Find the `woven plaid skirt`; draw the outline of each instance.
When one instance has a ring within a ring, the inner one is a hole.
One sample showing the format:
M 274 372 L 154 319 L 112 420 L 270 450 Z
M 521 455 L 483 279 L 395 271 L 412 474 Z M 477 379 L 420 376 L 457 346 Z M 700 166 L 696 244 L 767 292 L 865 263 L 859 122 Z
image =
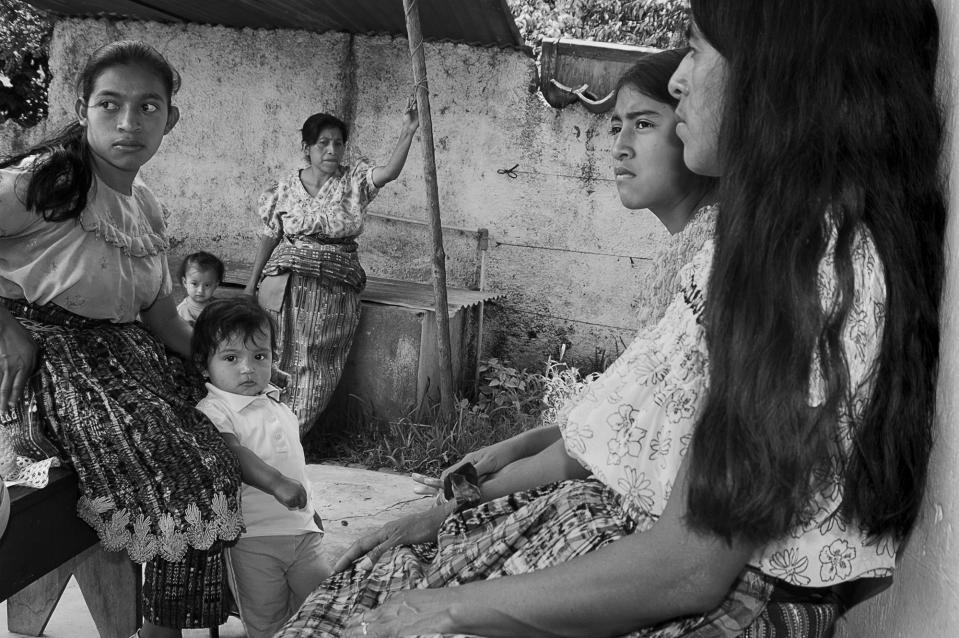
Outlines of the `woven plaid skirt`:
M 311 429 L 326 408 L 340 380 L 359 322 L 361 305 L 358 291 L 353 287 L 325 277 L 291 272 L 287 291 L 280 313 L 272 313 L 277 322 L 278 368 L 290 375 L 289 389 L 283 394 L 283 400 L 298 417 L 301 438 Z
M 214 427 L 194 406 L 204 393 L 202 379 L 192 365 L 165 349 L 162 343 L 139 323 L 118 324 L 81 317 L 53 305 L 41 306 L 0 298 L 0 302 L 19 320 L 40 346 L 39 368 L 30 381 L 28 406 L 15 439 L 19 454 L 36 456 L 54 450 L 77 470 L 81 491 L 77 514 L 96 530 L 106 550 L 126 551 L 135 562 L 149 562 L 145 585 L 146 618 L 164 626 L 204 626 L 226 618 L 218 600 L 222 591 L 219 549 L 223 542 L 235 540 L 242 530 L 239 491 L 241 481 L 238 463 Z
M 357 565 L 330 578 L 306 600 L 299 611 L 279 633 L 277 638 L 338 637 L 351 616 L 376 607 L 396 591 L 419 588 L 436 588 L 542 569 L 571 560 L 636 531 L 635 523 L 625 514 L 617 494 L 596 480 L 563 482 L 497 499 L 450 516 L 441 528 L 436 544 L 394 548 L 383 555 L 371 569 L 362 569 Z M 630 633 L 629 638 L 713 638 L 743 636 L 750 638 L 826 638 L 837 615 L 833 605 L 795 605 L 793 609 L 776 609 L 768 603 L 776 587 L 761 574 L 748 568 L 740 576 L 723 603 L 707 615 L 677 619 Z M 811 618 L 812 623 L 793 620 Z

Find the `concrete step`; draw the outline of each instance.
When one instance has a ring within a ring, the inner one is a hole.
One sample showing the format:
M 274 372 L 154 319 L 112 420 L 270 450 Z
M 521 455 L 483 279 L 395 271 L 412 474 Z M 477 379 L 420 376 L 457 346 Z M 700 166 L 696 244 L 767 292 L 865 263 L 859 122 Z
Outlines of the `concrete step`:
M 403 515 L 427 509 L 433 500 L 417 495 L 412 492 L 413 483 L 408 475 L 332 465 L 309 465 L 307 469 L 313 498 L 327 532 L 324 542 L 328 557 L 332 563 L 357 539 L 366 533 L 373 531 L 386 522 Z M 98 634 L 75 580 L 71 579 L 44 632 L 48 638 L 98 638 Z M 243 638 L 245 633 L 239 620 L 231 617 L 227 624 L 220 627 L 220 638 Z M 0 638 L 23 638 L 24 634 L 7 632 L 6 603 L 0 605 Z M 208 630 L 186 630 L 183 638 L 206 638 Z

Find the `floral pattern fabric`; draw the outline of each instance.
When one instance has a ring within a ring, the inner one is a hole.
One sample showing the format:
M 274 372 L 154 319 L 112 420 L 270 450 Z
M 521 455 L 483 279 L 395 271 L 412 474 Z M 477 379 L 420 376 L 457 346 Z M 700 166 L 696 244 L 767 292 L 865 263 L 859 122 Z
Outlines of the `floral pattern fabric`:
M 260 196 L 257 209 L 259 218 L 262 223 L 261 234 L 271 237 L 305 235 L 331 239 L 353 237 L 362 233 L 365 209 L 379 191 L 372 179 L 373 166 L 367 160 L 360 160 L 352 167 L 341 165 L 337 174 L 329 178 L 320 188 L 315 196 L 309 194 L 300 179 L 300 169 L 292 170 Z
M 660 322 L 642 331 L 620 358 L 557 416 L 568 452 L 604 483 L 624 496 L 624 506 L 642 530 L 649 528 L 663 512 L 691 440 L 693 430 L 708 389 L 708 355 L 702 316 L 714 246 L 710 239 L 689 263 L 680 270 L 680 289 Z M 764 573 L 795 585 L 822 587 L 866 576 L 884 576 L 892 573 L 897 545 L 889 537 L 872 543 L 858 524 L 839 515 L 842 493 L 841 461 L 838 448 L 823 466 L 829 468 L 828 476 L 818 476 L 824 486 L 809 507 L 809 517 L 787 535 L 757 552 L 749 562 Z M 848 425 L 860 417 L 871 390 L 871 371 L 880 345 L 886 297 L 882 265 L 868 233 L 859 231 L 852 247 L 855 293 L 851 312 L 843 328 L 843 344 L 848 363 L 852 400 L 841 409 L 837 438 L 847 450 L 851 442 Z M 831 307 L 837 295 L 833 238 L 819 267 L 819 294 L 825 308 Z M 822 401 L 823 383 L 814 357 L 810 379 L 810 405 L 815 405 Z

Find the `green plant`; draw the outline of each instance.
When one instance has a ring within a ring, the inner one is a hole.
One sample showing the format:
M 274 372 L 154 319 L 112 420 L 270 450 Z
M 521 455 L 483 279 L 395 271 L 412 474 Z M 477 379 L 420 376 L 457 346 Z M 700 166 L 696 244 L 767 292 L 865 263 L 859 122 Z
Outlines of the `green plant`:
M 685 38 L 685 28 L 688 18 L 688 0 L 508 0 L 519 30 L 526 43 L 536 49 L 542 40 L 561 37 L 667 48 L 680 46 Z
M 599 376 L 600 372 L 593 372 L 583 376 L 577 368 L 568 365 L 561 361 L 554 360 L 550 357 L 547 362 L 547 368 L 545 376 L 545 390 L 543 398 L 544 408 L 542 416 L 543 423 L 551 423 L 555 421 L 558 414 L 568 401 L 581 396 L 587 386 Z
M 545 390 L 545 378 L 541 374 L 518 370 L 495 358 L 480 362 L 479 371 L 479 383 L 476 405 L 482 411 L 490 415 L 503 411 L 519 414 L 537 415 L 542 411 L 541 400 Z
M 438 475 L 440 471 L 470 451 L 510 437 L 524 430 L 539 424 L 539 418 L 521 414 L 516 418 L 492 417 L 465 399 L 459 399 L 453 414 L 444 418 L 437 404 L 423 409 L 420 417 L 427 422 L 420 422 L 409 417 L 391 420 L 373 418 L 361 423 L 351 423 L 337 435 L 324 437 L 321 433 L 311 433 L 305 444 L 308 462 L 329 461 L 402 471 Z
M 47 50 L 52 32 L 52 23 L 46 16 L 20 0 L 0 0 L 0 122 L 10 119 L 25 127 L 33 126 L 47 115 L 47 89 L 50 79 Z
M 460 398 L 452 415 L 444 417 L 438 405 L 417 406 L 404 418 L 392 420 L 376 419 L 365 402 L 354 397 L 337 432 L 312 431 L 304 442 L 308 462 L 328 461 L 434 475 L 469 452 L 513 436 L 523 431 L 552 421 L 564 402 L 579 395 L 596 374 L 582 377 L 576 368 L 549 358 L 544 374 L 517 370 L 494 358 L 481 363 L 481 394 L 475 403 Z

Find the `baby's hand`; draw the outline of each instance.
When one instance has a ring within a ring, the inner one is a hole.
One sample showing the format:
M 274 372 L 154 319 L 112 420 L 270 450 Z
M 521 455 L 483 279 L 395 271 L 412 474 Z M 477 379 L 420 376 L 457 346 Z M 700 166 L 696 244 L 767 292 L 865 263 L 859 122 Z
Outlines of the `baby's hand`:
M 291 509 L 301 509 L 307 505 L 307 494 L 305 489 L 302 484 L 297 481 L 284 477 L 276 485 L 273 492 L 274 497 L 282 504 Z

